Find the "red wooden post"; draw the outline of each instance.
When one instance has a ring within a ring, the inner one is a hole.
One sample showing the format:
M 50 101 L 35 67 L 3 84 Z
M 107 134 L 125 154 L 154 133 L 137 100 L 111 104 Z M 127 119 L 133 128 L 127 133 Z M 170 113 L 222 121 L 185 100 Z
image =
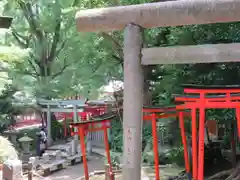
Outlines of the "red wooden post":
M 111 159 L 110 154 L 109 146 L 108 139 L 107 128 L 105 124 L 107 122 L 104 122 L 104 126 L 103 124 L 104 128 L 104 131 L 103 129 L 104 133 L 104 140 L 105 148 L 107 159 L 109 166 L 109 171 L 111 179 L 112 179 L 113 176 L 112 175 L 113 172 L 112 171 Z
M 82 154 L 84 167 L 85 179 L 85 180 L 89 180 L 88 167 L 87 163 L 86 150 L 84 139 L 84 131 L 83 127 L 78 127 L 78 131 L 80 139 L 80 142 Z
M 179 112 L 179 122 L 181 133 L 182 141 L 184 149 L 184 155 L 185 165 L 186 173 L 187 171 L 189 177 L 191 177 L 190 172 L 190 168 L 188 155 L 188 151 L 186 137 L 185 133 L 184 120 L 184 114 L 181 110 L 181 112 Z
M 198 169 L 197 162 L 197 126 L 196 113 L 196 109 L 194 108 L 192 109 L 191 109 L 192 125 L 192 163 L 193 175 L 193 179 L 196 180 L 197 180 L 197 172 L 198 174 L 197 169 Z
M 158 147 L 158 141 L 157 130 L 156 115 L 154 112 L 152 115 L 152 128 L 153 144 L 154 156 L 155 168 L 156 180 L 160 180 L 159 171 L 159 162 L 158 158 L 159 160 Z
M 236 108 L 236 116 L 237 122 L 238 132 L 238 136 L 240 139 L 240 108 Z
M 72 125 L 71 127 L 70 125 L 70 135 L 73 136 L 73 131 L 74 133 L 73 129 Z
M 200 103 L 199 114 L 199 141 L 198 158 L 198 165 L 199 163 L 198 172 L 198 179 L 196 180 L 204 180 L 204 141 L 205 125 L 205 113 L 204 104 L 202 103 Z M 204 97 L 204 93 L 200 93 L 200 101 L 203 102 Z

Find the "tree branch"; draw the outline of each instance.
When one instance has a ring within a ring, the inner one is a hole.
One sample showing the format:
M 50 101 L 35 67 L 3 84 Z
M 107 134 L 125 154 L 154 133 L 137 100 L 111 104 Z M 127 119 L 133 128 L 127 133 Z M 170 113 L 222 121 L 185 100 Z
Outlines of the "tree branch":
M 37 74 L 36 74 L 32 72 L 27 71 L 29 70 L 24 70 L 18 69 L 20 70 L 16 70 L 15 73 L 19 74 L 17 73 L 31 76 L 35 78 L 38 78 Z
M 65 57 L 64 62 L 64 64 L 61 70 L 58 72 L 52 75 L 52 79 L 54 79 L 58 76 L 62 74 L 71 64 L 67 64 L 66 59 Z
M 12 30 L 12 34 L 13 36 L 20 46 L 20 47 L 24 48 L 28 48 L 29 44 L 29 42 L 28 38 L 23 36 L 24 35 L 21 35 L 14 30 Z
M 40 75 L 37 70 L 37 69 L 34 65 L 32 61 L 29 59 L 28 58 L 28 62 L 30 66 L 31 66 L 33 70 L 36 75 L 36 76 L 40 76 Z M 30 57 L 34 58 L 33 55 L 30 55 Z M 34 61 L 35 63 L 37 62 L 35 61 Z
M 55 57 L 58 57 L 59 54 L 65 46 L 67 41 L 68 40 L 66 40 L 62 42 L 60 46 L 56 51 Z
M 123 60 L 124 55 L 123 54 L 123 50 L 121 44 L 117 41 L 119 40 L 114 39 L 114 37 L 107 33 L 103 32 L 101 33 L 100 33 L 103 38 L 112 42 L 113 45 L 121 60 L 122 58 Z
M 119 57 L 115 55 L 112 55 L 112 57 L 116 60 L 123 66 L 123 62 L 124 60 Z
M 57 58 L 58 53 L 62 50 L 60 46 L 60 49 L 58 50 L 57 51 L 57 46 L 60 40 L 60 32 L 62 19 L 59 16 L 57 19 L 57 23 L 55 27 L 54 34 L 54 35 L 51 48 L 49 56 L 48 55 L 47 61 L 51 61 L 50 62 L 54 60 L 55 58 L 56 56 Z M 63 46 L 63 48 L 65 43 L 63 41 L 63 44 L 61 46 Z
M 29 75 L 35 78 L 38 78 L 37 74 L 31 72 L 24 70 L 26 71 L 20 72 L 26 75 Z
M 31 29 L 31 30 L 40 41 L 42 42 L 43 38 L 43 33 L 38 26 L 36 22 L 37 20 L 34 18 L 36 17 L 33 12 L 32 7 L 32 5 L 28 2 L 18 1 L 18 3 L 23 12 L 24 16 L 26 19 Z

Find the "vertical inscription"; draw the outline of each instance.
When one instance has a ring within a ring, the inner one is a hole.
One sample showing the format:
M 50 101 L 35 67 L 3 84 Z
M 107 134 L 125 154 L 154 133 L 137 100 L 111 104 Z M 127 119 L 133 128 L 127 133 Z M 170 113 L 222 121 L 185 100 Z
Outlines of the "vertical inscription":
M 133 165 L 134 159 L 132 158 L 134 158 L 132 154 L 136 153 L 135 152 L 134 144 L 135 140 L 134 141 L 136 134 L 136 128 L 129 127 L 128 129 L 127 127 L 127 138 L 125 139 L 127 147 L 126 146 L 127 152 L 127 158 L 125 160 L 125 164 L 127 167 L 128 168 L 134 168 L 134 163 Z

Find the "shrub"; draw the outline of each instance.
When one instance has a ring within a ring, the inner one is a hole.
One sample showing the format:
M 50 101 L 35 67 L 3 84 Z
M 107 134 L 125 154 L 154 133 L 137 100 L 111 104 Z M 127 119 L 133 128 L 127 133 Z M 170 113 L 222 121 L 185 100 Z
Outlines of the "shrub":
M 13 160 L 18 159 L 18 154 L 17 150 L 13 147 L 12 143 L 6 138 L 2 136 L 0 136 L 0 162 L 1 164 L 5 162 L 5 161 L 10 159 Z
M 62 123 L 56 120 L 52 120 L 51 123 L 51 130 L 52 138 L 54 141 L 58 139 L 63 139 L 64 135 L 64 128 Z
M 174 148 L 168 151 L 168 154 L 167 152 L 166 156 L 168 160 L 167 164 L 168 162 L 168 164 L 172 164 L 174 163 L 180 166 L 184 166 L 184 153 L 183 148 L 181 145 L 180 147 Z

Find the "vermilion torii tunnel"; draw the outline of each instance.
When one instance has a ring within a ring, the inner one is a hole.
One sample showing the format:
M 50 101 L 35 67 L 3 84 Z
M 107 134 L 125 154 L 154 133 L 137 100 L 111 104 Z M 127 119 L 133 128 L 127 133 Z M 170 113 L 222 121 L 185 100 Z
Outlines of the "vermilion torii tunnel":
M 240 85 L 211 86 L 191 85 L 184 85 L 184 91 L 185 95 L 181 96 L 176 96 L 175 101 L 182 103 L 176 106 L 176 110 L 184 110 L 188 109 L 191 111 L 192 127 L 192 150 L 193 172 L 192 172 L 194 180 L 204 180 L 204 143 L 205 121 L 205 111 L 208 109 L 235 109 L 236 113 L 237 124 L 238 130 L 238 135 L 240 135 Z M 199 109 L 199 126 L 197 124 L 196 113 Z M 199 132 L 197 132 L 197 126 L 199 127 Z M 199 133 L 199 139 L 196 138 Z

